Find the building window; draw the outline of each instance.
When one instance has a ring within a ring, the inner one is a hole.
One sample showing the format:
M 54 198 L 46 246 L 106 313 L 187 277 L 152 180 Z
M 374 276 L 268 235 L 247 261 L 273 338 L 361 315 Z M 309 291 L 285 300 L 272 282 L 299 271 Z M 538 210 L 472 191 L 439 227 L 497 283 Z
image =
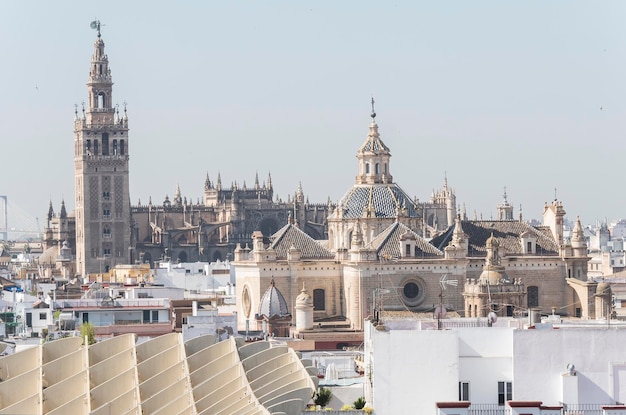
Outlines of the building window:
M 528 308 L 537 307 L 539 306 L 539 288 L 536 286 L 529 286 L 527 289 L 527 298 Z
M 426 291 L 424 282 L 418 277 L 414 276 L 408 278 L 401 283 L 401 288 L 402 300 L 407 307 L 415 307 L 421 304 L 424 300 L 426 296 Z
M 109 134 L 107 133 L 103 133 L 102 136 L 102 155 L 109 155 Z
M 125 144 L 124 140 L 120 140 L 120 154 L 123 155 L 125 154 Z
M 405 256 L 411 256 L 411 246 L 410 244 L 406 244 L 405 247 Z
M 105 226 L 103 230 L 103 238 L 111 238 L 111 231 L 109 227 L 107 226 Z M 106 252 L 106 249 L 105 250 Z
M 325 290 L 323 289 L 314 289 L 313 292 L 313 296 L 314 310 L 320 311 L 321 310 L 325 310 Z
M 159 320 L 159 314 L 158 310 L 152 310 L 152 322 L 158 322 Z
M 461 401 L 470 401 L 469 388 L 469 382 L 459 382 L 459 396 L 458 400 Z
M 113 140 L 112 144 L 113 146 L 113 155 L 117 155 L 118 153 L 118 144 L 117 140 Z
M 370 172 L 370 164 L 368 163 L 366 163 L 366 174 L 369 174 Z
M 105 248 L 103 249 L 104 257 L 110 257 L 111 255 L 111 249 L 109 248 Z
M 380 173 L 380 167 L 378 163 L 376 163 L 375 167 L 375 171 L 376 175 L 379 175 Z
M 512 382 L 499 381 L 498 384 L 498 406 L 504 406 L 506 402 L 512 400 Z
M 39 319 L 42 320 L 46 320 L 47 318 L 47 316 L 45 312 L 40 312 L 39 315 Z
M 532 244 L 531 240 L 530 242 L 529 240 L 527 243 L 527 253 L 531 254 L 532 252 L 533 254 Z

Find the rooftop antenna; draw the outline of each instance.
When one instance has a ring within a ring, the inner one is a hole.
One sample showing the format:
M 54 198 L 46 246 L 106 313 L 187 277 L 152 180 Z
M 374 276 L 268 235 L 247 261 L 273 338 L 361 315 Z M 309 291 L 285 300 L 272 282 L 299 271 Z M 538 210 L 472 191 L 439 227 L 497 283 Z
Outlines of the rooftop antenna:
M 439 305 L 435 309 L 435 316 L 437 319 L 437 329 L 440 330 L 442 329 L 442 319 L 445 318 L 447 311 L 443 304 L 443 293 L 446 289 L 446 285 L 457 286 L 458 284 L 458 280 L 447 280 L 447 274 L 444 274 L 440 279 L 439 283 L 441 288 L 439 296 L 440 302 L 439 300 Z

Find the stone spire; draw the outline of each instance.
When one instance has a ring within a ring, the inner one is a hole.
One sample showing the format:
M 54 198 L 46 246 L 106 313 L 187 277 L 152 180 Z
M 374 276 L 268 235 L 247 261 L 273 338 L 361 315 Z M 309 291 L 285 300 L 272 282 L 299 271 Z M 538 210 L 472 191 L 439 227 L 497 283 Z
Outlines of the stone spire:
M 301 182 L 299 182 L 294 201 L 298 203 L 303 203 L 304 201 L 304 194 Z
M 64 200 L 63 199 L 61 205 L 60 218 L 63 219 L 67 219 L 67 213 Z
M 574 256 L 581 257 L 587 256 L 587 246 L 583 228 L 579 217 L 577 215 L 576 221 L 574 227 L 572 231 L 571 245 L 573 249 Z
M 178 183 L 177 185 L 174 200 L 174 205 L 177 206 L 181 206 L 182 204 L 182 200 L 180 188 Z
M 52 201 L 50 201 L 49 206 L 47 217 L 48 223 L 48 227 L 49 225 L 49 223 L 54 216 L 54 212 L 53 208 Z

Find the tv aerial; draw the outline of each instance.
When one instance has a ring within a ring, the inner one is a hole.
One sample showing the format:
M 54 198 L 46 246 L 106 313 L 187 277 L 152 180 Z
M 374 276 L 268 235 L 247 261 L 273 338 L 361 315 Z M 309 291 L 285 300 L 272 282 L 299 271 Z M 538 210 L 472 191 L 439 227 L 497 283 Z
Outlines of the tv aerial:
M 444 274 L 440 279 L 439 283 L 441 287 L 442 291 L 445 290 L 446 290 L 446 285 L 454 286 L 458 286 L 458 280 L 448 280 L 447 278 L 447 274 Z
M 439 296 L 440 301 L 438 306 L 436 307 L 434 312 L 434 316 L 437 320 L 437 324 L 438 330 L 442 330 L 442 324 L 441 319 L 446 318 L 447 311 L 443 303 L 443 297 L 444 297 L 443 293 L 446 289 L 447 285 L 454 286 L 458 286 L 458 280 L 454 279 L 454 280 L 447 280 L 447 274 L 445 274 L 440 278 L 439 282 L 441 289 Z

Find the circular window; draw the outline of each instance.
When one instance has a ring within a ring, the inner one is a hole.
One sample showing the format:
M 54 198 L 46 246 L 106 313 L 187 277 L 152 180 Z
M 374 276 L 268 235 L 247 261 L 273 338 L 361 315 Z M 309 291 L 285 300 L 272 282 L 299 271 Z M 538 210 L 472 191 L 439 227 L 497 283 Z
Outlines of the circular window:
M 419 288 L 417 284 L 414 282 L 408 282 L 408 283 L 404 285 L 403 290 L 404 296 L 409 299 L 414 299 L 418 296 L 419 292 Z
M 405 305 L 409 307 L 415 307 L 421 304 L 425 300 L 426 294 L 425 284 L 423 280 L 418 277 L 412 276 L 406 278 L 401 282 L 402 292 L 402 299 Z

